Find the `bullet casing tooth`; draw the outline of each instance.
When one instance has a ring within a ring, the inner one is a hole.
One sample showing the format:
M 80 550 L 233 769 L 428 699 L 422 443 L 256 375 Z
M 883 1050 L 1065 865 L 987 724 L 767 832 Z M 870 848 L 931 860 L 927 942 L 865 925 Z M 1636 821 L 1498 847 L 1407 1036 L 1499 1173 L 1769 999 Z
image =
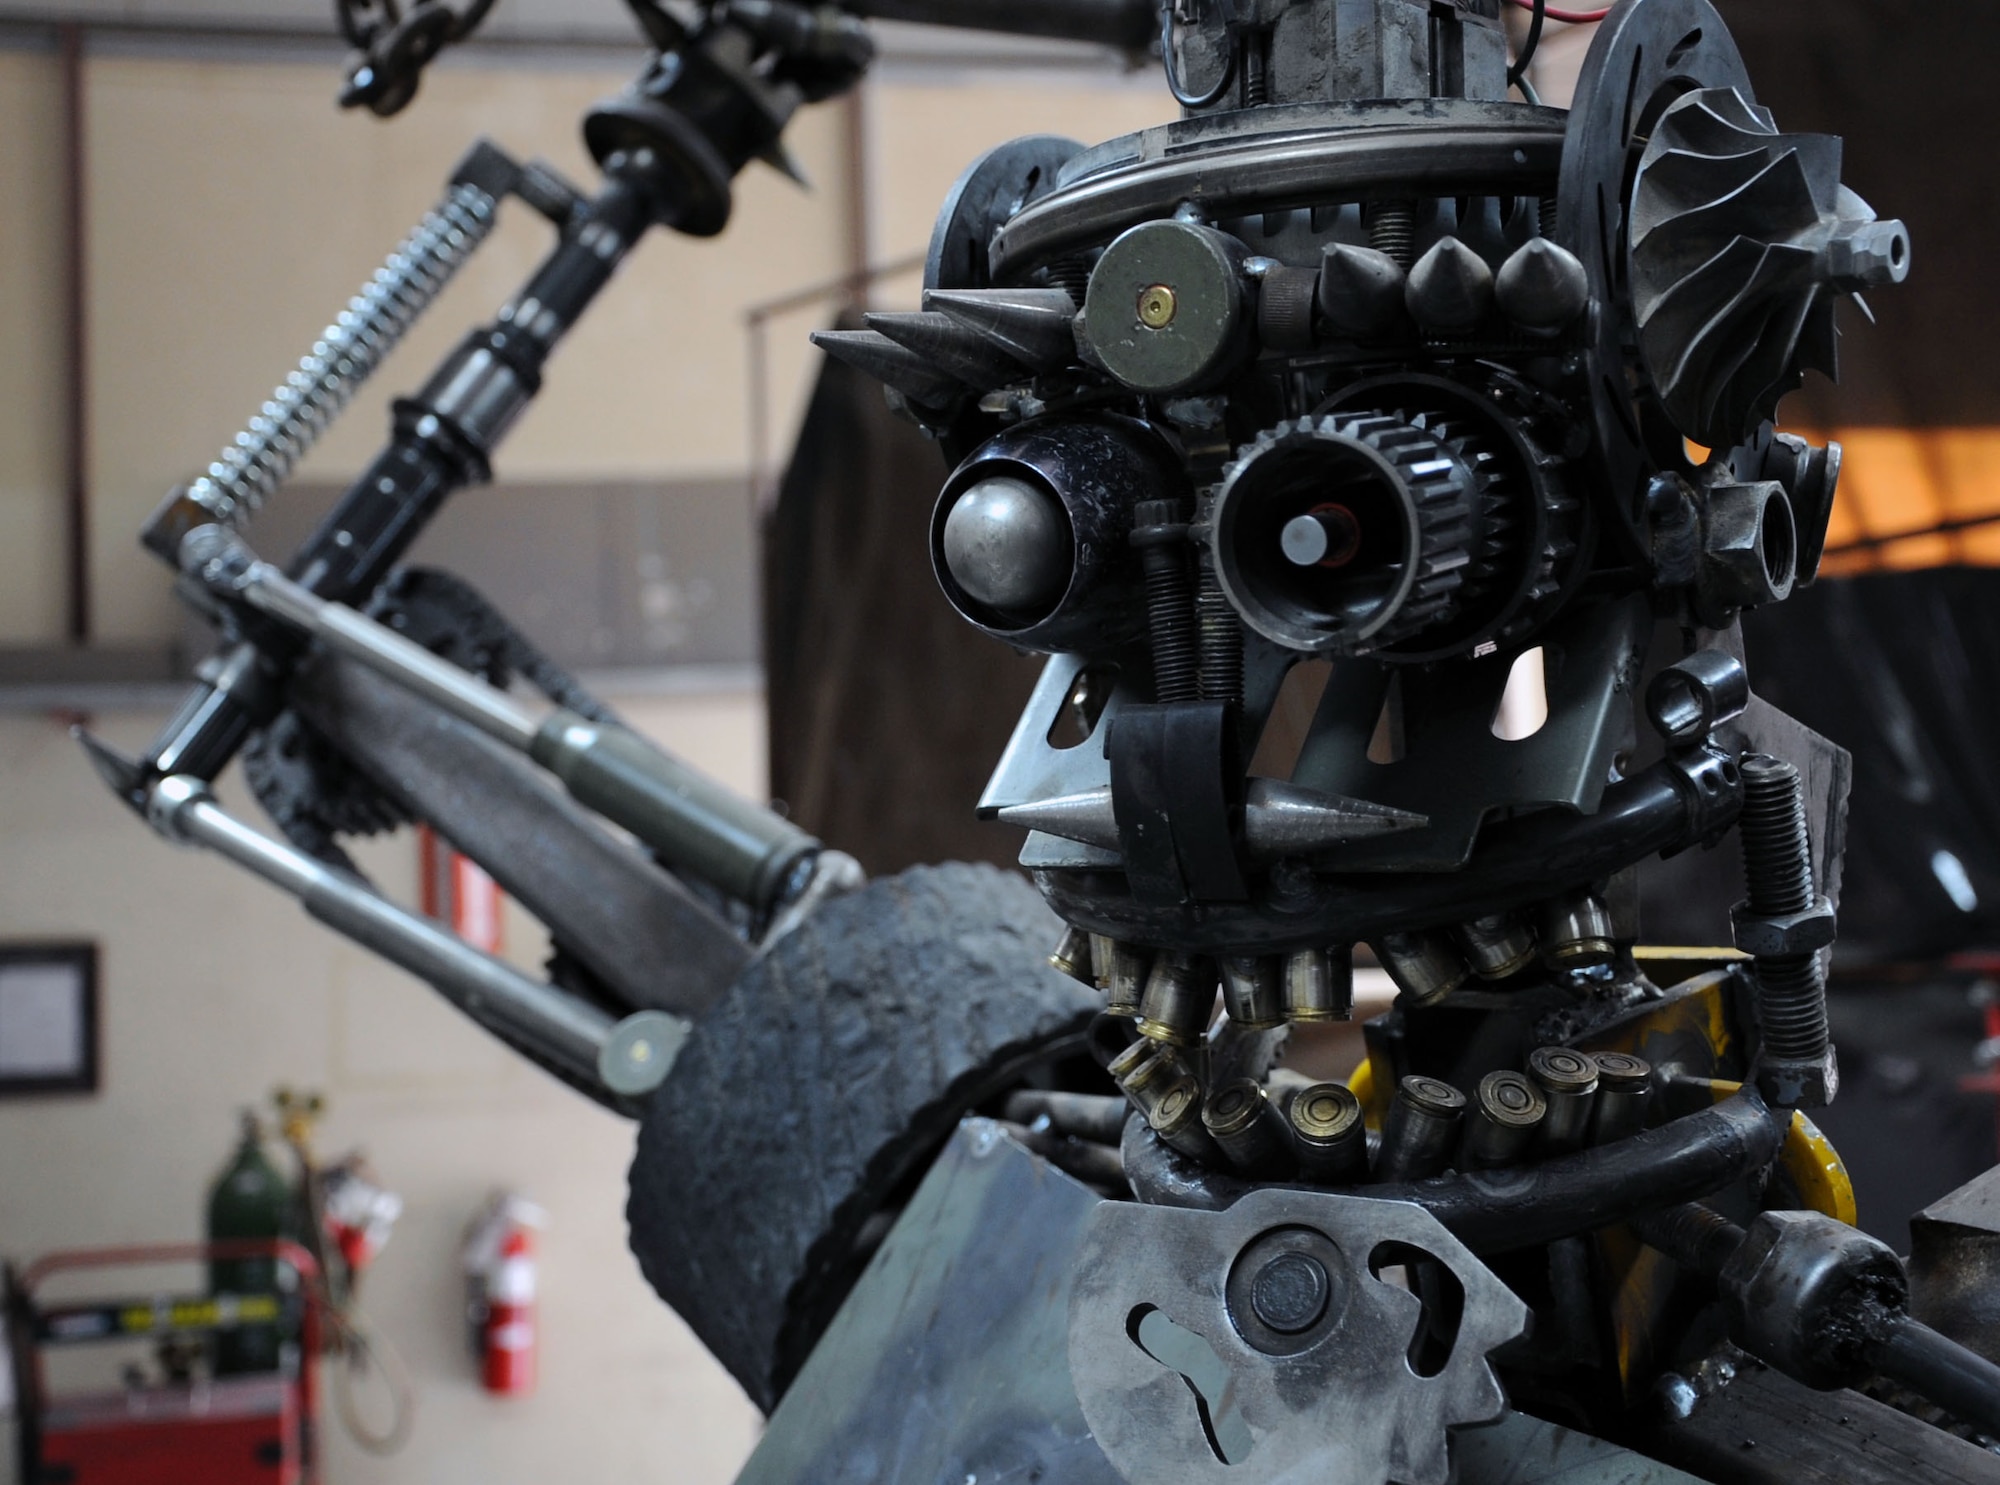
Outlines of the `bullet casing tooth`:
M 1527 1076 L 1511 1071 L 1497 1071 L 1487 1074 L 1477 1086 L 1466 1120 L 1460 1166 L 1465 1169 L 1492 1169 L 1512 1165 L 1526 1156 L 1548 1112 L 1546 1096 Z
M 1472 972 L 1449 935 L 1440 929 L 1386 933 L 1372 945 L 1381 964 L 1401 993 L 1414 1006 L 1425 1006 L 1441 1000 L 1464 984 Z
M 1225 1010 L 1232 1022 L 1245 1029 L 1267 1029 L 1285 1022 L 1285 1001 L 1283 985 L 1283 961 L 1273 956 L 1233 956 L 1220 963 Z
M 1198 1046 L 1212 1018 L 1215 997 L 1213 985 L 1203 961 L 1192 955 L 1170 952 L 1157 955 L 1146 981 L 1137 1024 L 1140 1034 L 1178 1046 Z
M 1391 1184 L 1420 1180 L 1442 1171 L 1456 1148 L 1467 1100 L 1462 1092 L 1442 1080 L 1421 1075 L 1403 1077 L 1384 1122 L 1375 1171 L 1376 1182 Z
M 1097 985 L 1094 968 L 1093 936 L 1072 925 L 1066 928 L 1049 958 L 1051 966 L 1069 977 L 1087 985 Z
M 1144 952 L 1107 936 L 1092 934 L 1093 971 L 1098 985 L 1107 995 L 1106 1014 L 1136 1018 L 1139 1014 L 1150 962 Z
M 1260 1083 L 1251 1078 L 1239 1078 L 1210 1090 L 1202 1107 L 1202 1122 L 1207 1132 L 1232 1166 L 1246 1175 L 1276 1180 L 1292 1174 L 1291 1145 L 1283 1118 Z
M 1597 1065 L 1590 1055 L 1569 1048 L 1550 1046 L 1537 1049 L 1528 1057 L 1527 1072 L 1547 1099 L 1548 1109 L 1537 1145 L 1538 1152 L 1547 1155 L 1566 1153 L 1582 1148 L 1588 1140 L 1597 1089 Z
M 1298 951 L 1286 956 L 1282 980 L 1285 1018 L 1298 1024 L 1316 1024 L 1351 1019 L 1353 999 L 1352 947 L 1346 944 Z
M 1505 979 L 1528 967 L 1536 957 L 1535 937 L 1528 925 L 1515 915 L 1504 913 L 1475 918 L 1459 927 L 1458 940 L 1472 971 L 1484 980 Z
M 1593 1053 L 1592 1058 L 1597 1070 L 1598 1084 L 1589 1137 L 1591 1145 L 1609 1144 L 1639 1132 L 1645 1127 L 1653 1090 L 1652 1067 L 1644 1059 L 1621 1053 Z
M 1190 1075 L 1143 1089 L 1140 1110 L 1159 1139 L 1188 1158 L 1214 1166 L 1226 1165 L 1225 1157 L 1204 1126 L 1202 1118 L 1203 1097 L 1200 1083 Z
M 1296 1159 L 1302 1179 L 1319 1185 L 1340 1186 L 1365 1182 L 1368 1172 L 1367 1136 L 1361 1106 L 1352 1091 L 1340 1084 L 1320 1082 L 1294 1092 L 1286 1109 Z
M 1544 963 L 1553 970 L 1572 970 L 1596 967 L 1612 963 L 1617 953 L 1615 931 L 1610 912 L 1602 900 L 1588 891 L 1568 894 L 1544 905 L 1541 915 L 1541 955 Z
M 1192 1076 L 1192 1071 L 1174 1047 L 1141 1037 L 1111 1062 L 1108 1070 L 1121 1089 L 1136 1101 L 1147 1088 Z

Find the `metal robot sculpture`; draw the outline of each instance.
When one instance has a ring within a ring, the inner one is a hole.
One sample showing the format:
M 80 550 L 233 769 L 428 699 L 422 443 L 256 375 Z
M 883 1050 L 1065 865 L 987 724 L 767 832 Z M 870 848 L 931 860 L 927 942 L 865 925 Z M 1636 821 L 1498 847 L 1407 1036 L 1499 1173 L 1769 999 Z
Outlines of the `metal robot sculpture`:
M 1823 1000 L 1846 783 L 1844 755 L 1752 696 L 1734 620 L 1814 576 L 1840 459 L 1771 425 L 1804 369 L 1833 370 L 1836 301 L 1907 274 L 1909 238 L 1840 185 L 1838 140 L 1779 133 L 1706 0 L 1630 0 L 1606 13 L 1568 112 L 1516 103 L 1498 0 L 1182 0 L 819 8 L 734 0 L 684 12 L 631 0 L 660 56 L 585 126 L 606 181 L 593 197 L 482 144 L 429 216 L 207 474 L 168 498 L 146 535 L 226 638 L 185 707 L 141 760 L 89 743 L 105 779 L 166 836 L 224 853 L 420 978 L 573 1086 L 641 1122 L 630 1197 L 633 1248 L 649 1278 L 773 1418 L 742 1481 L 1456 1481 L 2000 1479 L 2000 1462 L 1959 1435 L 2000 1436 L 2000 1325 L 1974 1295 L 2000 1230 L 1988 1178 L 1928 1213 L 1913 1268 L 1855 1229 L 1847 1179 L 1806 1115 L 1838 1089 Z M 861 13 L 1136 43 L 1155 28 L 1181 121 L 1094 148 L 1041 136 L 994 150 L 952 190 L 931 245 L 924 308 L 818 341 L 876 377 L 954 461 L 931 527 L 936 575 L 957 611 L 996 639 L 1052 657 L 979 808 L 1030 829 L 1020 878 L 950 865 L 865 883 L 853 862 L 641 741 L 456 579 L 394 566 L 447 493 L 481 480 L 555 344 L 649 225 L 719 232 L 737 170 L 781 153 L 792 110 L 853 83 L 872 55 Z M 525 289 L 397 411 L 393 441 L 286 569 L 258 560 L 239 528 L 482 235 L 507 194 L 549 216 L 561 241 Z M 544 983 L 489 958 L 375 893 L 336 839 L 425 818 L 548 922 L 558 951 Z M 1637 947 L 1635 869 L 1735 832 L 1748 880 L 1731 950 L 1680 957 Z M 433 54 L 479 20 L 427 3 L 362 24 L 345 102 L 394 113 Z M 1346 1017 L 1359 943 L 1400 989 L 1349 1082 L 1308 1084 L 1274 1066 L 1288 1027 Z M 242 749 L 281 843 L 222 810 L 210 782 Z M 1508 695 L 1537 681 L 1545 714 L 1519 724 Z M 1302 730 L 1274 723 L 1286 696 L 1313 706 Z M 521 676 L 552 710 L 503 690 Z

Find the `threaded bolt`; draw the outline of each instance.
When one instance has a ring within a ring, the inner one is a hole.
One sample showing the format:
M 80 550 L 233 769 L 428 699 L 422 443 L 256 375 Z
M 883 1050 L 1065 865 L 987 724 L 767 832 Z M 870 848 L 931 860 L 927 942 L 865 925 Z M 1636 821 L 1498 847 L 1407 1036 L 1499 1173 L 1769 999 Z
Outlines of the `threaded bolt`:
M 1241 701 L 1243 693 L 1244 646 L 1241 622 L 1222 589 L 1212 567 L 1203 564 L 1196 597 L 1196 608 L 1199 636 L 1199 695 L 1202 700 Z
M 1744 861 L 1749 912 L 1762 916 L 1782 916 L 1805 911 L 1815 901 L 1811 851 L 1801 779 L 1794 764 L 1764 755 L 1749 755 L 1742 762 L 1743 806 L 1738 825 Z M 1784 1060 L 1809 1061 L 1823 1056 L 1829 1043 L 1824 977 L 1817 952 L 1798 955 L 1761 956 L 1755 961 L 1765 1055 Z
M 1374 202 L 1366 215 L 1371 248 L 1384 254 L 1406 271 L 1412 266 L 1415 256 L 1415 204 L 1407 200 Z
M 1156 699 L 1161 702 L 1191 701 L 1199 698 L 1199 638 L 1185 527 L 1179 523 L 1174 501 L 1142 501 L 1135 510 L 1134 546 L 1140 547 L 1154 664 Z

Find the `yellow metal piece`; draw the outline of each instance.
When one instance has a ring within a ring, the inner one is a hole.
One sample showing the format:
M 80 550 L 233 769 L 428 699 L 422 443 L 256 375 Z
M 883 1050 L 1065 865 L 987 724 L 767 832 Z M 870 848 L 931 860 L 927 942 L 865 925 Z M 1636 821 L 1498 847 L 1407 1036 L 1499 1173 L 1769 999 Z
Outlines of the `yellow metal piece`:
M 1802 1112 L 1795 1111 L 1780 1156 L 1781 1163 L 1805 1205 L 1850 1226 L 1858 1225 L 1858 1208 L 1851 1181 L 1837 1152 L 1813 1122 Z
M 1172 288 L 1163 284 L 1154 284 L 1141 291 L 1138 301 L 1137 313 L 1141 323 L 1149 329 L 1158 330 L 1166 328 L 1175 319 L 1177 311 L 1177 296 Z
M 1858 1206 L 1849 1175 L 1832 1144 L 1802 1110 L 1794 1112 L 1778 1157 L 1781 1166 L 1805 1209 L 1814 1210 L 1850 1226 L 1858 1225 Z M 1741 1083 L 1711 1079 L 1709 1086 L 1716 1103 L 1740 1090 Z
M 1379 1129 L 1387 1110 L 1388 1099 L 1394 1090 L 1386 1087 L 1378 1089 L 1372 1058 L 1364 1058 L 1346 1080 L 1348 1087 L 1362 1107 L 1366 1127 Z

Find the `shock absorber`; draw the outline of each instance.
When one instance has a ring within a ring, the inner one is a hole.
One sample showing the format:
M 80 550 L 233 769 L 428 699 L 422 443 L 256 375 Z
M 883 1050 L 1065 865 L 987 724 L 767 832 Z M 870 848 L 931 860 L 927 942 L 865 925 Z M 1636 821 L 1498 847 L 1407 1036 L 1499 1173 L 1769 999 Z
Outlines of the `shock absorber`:
M 460 161 L 441 200 L 417 224 L 325 330 L 297 366 L 201 476 L 172 492 L 144 528 L 144 544 L 171 563 L 177 560 L 179 540 L 193 527 L 213 522 L 239 529 L 271 496 L 491 232 L 501 197 L 514 192 L 560 223 L 576 205 L 576 193 L 543 167 L 520 165 L 491 143 L 482 140 Z

